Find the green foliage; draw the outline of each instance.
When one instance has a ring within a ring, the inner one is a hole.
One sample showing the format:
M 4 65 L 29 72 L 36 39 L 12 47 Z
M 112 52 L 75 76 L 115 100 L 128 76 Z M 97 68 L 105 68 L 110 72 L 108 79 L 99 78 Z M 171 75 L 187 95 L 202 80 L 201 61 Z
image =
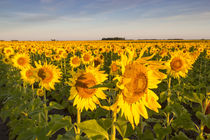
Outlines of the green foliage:
M 53 109 L 57 109 L 60 110 L 64 109 L 64 107 L 56 102 L 52 101 L 49 103 L 49 107 Z
M 208 114 L 206 115 L 199 111 L 195 113 L 197 114 L 196 115 L 199 120 L 201 120 L 210 130 L 210 114 Z
M 116 127 L 117 131 L 118 131 L 122 138 L 127 138 L 133 134 L 134 132 L 134 130 L 127 120 L 126 121 L 124 117 L 118 117 L 116 124 L 115 123 Z
M 173 136 L 172 139 L 173 140 L 189 140 L 189 139 L 184 133 L 180 131 L 179 134 L 175 134 L 174 138 Z
M 161 126 L 161 125 L 157 123 L 156 125 L 155 123 L 154 130 L 158 140 L 160 140 L 165 139 L 163 138 L 172 132 L 170 131 L 172 131 L 170 126 L 169 126 L 165 128 Z
M 71 117 L 67 116 L 64 117 L 60 115 L 52 115 L 48 116 L 50 117 L 50 122 L 48 123 L 49 131 L 47 134 L 47 136 L 52 136 L 54 133 L 63 128 L 65 128 L 66 131 L 70 131 L 73 127 L 73 125 L 71 121 Z
M 109 138 L 109 136 L 107 132 L 103 127 L 99 125 L 97 121 L 94 119 L 92 120 L 90 120 L 84 121 L 79 124 L 76 125 L 90 138 L 96 138 L 96 135 L 99 139 L 99 137 L 104 139 L 105 137 L 108 140 Z

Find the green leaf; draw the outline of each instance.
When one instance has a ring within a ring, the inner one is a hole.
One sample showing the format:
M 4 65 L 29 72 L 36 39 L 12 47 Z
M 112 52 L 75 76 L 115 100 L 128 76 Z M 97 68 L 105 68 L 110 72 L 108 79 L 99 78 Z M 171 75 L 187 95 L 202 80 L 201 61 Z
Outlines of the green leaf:
M 51 115 L 50 117 L 51 119 L 49 123 L 49 127 L 50 129 L 47 135 L 48 136 L 52 136 L 54 133 L 63 128 L 68 129 L 68 132 L 72 127 L 73 129 L 73 124 L 71 122 L 71 117 L 69 116 L 62 117 L 61 115 Z
M 98 120 L 97 119 L 98 124 L 106 130 L 107 131 L 110 127 L 111 129 L 112 123 L 112 119 L 108 118 L 102 118 Z
M 100 126 L 95 119 L 91 120 L 84 121 L 76 125 L 85 133 L 86 133 L 87 136 L 91 138 L 92 137 L 98 136 L 99 135 L 105 137 L 103 138 L 109 139 L 109 137 L 107 131 L 103 129 L 104 128 Z
M 141 137 L 142 140 L 153 140 L 154 138 L 154 136 L 151 130 L 147 129 L 143 132 L 143 133 Z
M 56 140 L 75 140 L 76 139 L 74 135 L 69 131 L 67 132 L 63 135 L 61 135 L 59 134 Z
M 181 128 L 188 130 L 191 130 L 197 132 L 196 128 L 195 127 L 194 123 L 191 119 L 190 114 L 186 112 L 187 113 L 183 113 L 178 117 L 172 121 L 172 127 L 176 129 Z
M 203 136 L 199 135 L 196 137 L 196 140 L 205 140 L 205 138 Z
M 112 88 L 112 87 L 116 85 L 117 81 L 118 80 L 115 80 L 110 83 L 99 84 L 91 87 L 89 89 L 99 88 L 104 87 Z
M 184 133 L 180 131 L 178 135 L 177 134 L 171 139 L 174 140 L 189 140 L 189 139 Z
M 23 132 L 22 130 L 22 133 L 18 134 L 17 140 L 30 140 L 28 139 L 32 140 L 36 140 L 36 138 L 39 140 L 39 139 L 42 140 L 48 140 L 49 138 L 50 137 L 46 136 L 46 134 L 48 130 L 48 128 L 44 127 L 32 127 L 27 129 L 26 128 Z
M 187 111 L 183 106 L 178 103 L 173 103 L 175 104 L 172 104 L 168 106 L 167 105 L 165 109 L 164 110 L 164 111 L 169 113 L 172 112 L 174 113 L 176 117 L 178 117 L 182 115 L 182 113 L 186 113 Z
M 209 129 L 210 127 L 210 114 L 206 115 L 202 113 L 199 111 L 197 112 L 196 113 L 196 117 L 200 119 Z
M 124 138 L 131 136 L 134 132 L 135 132 L 130 123 L 128 123 L 128 122 L 124 117 L 123 115 L 123 117 L 119 116 L 118 117 L 116 123 L 115 123 L 117 131 L 119 132 L 123 139 Z
M 171 131 L 172 131 L 170 126 L 166 127 L 167 128 L 162 127 L 158 122 L 154 127 L 154 130 L 158 140 L 160 140 L 164 139 L 165 136 L 171 133 Z
M 198 103 L 202 105 L 202 102 L 204 98 L 204 95 L 202 94 L 197 93 L 193 93 L 185 92 L 184 94 L 184 98 L 192 102 Z
M 160 102 L 163 103 L 167 98 L 167 92 L 161 92 L 160 95 Z
M 53 109 L 57 109 L 60 110 L 64 109 L 64 107 L 56 102 L 52 101 L 49 103 L 49 106 L 53 108 Z
M 126 133 L 127 127 L 127 121 L 119 118 L 118 120 L 117 118 L 116 127 L 117 130 L 120 134 L 124 139 Z

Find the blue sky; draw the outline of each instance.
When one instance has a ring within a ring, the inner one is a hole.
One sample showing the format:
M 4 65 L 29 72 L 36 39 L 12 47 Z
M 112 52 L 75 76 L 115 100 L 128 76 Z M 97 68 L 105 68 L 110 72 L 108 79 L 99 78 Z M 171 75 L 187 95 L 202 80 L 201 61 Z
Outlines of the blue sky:
M 124 37 L 128 39 L 150 39 L 155 38 L 159 39 L 176 38 L 192 39 L 209 38 L 210 40 L 210 0 L 0 0 L 0 40 L 10 40 L 14 39 L 23 40 L 49 40 L 53 38 L 60 40 L 98 40 L 104 37 Z

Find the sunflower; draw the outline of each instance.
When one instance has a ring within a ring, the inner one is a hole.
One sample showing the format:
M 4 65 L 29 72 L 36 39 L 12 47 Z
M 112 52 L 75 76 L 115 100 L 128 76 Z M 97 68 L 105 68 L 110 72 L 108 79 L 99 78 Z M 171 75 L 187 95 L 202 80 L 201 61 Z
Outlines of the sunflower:
M 62 59 L 60 55 L 57 54 L 53 55 L 54 62 L 55 61 L 60 61 Z
M 7 57 L 5 57 L 1 60 L 6 64 L 10 64 L 11 62 L 9 58 Z
M 21 69 L 25 68 L 26 67 L 30 66 L 30 58 L 28 54 L 24 53 L 18 53 L 13 57 L 12 62 L 13 60 L 13 66 L 18 68 Z
M 61 77 L 61 72 L 59 68 L 58 70 L 58 67 L 54 65 L 50 64 L 44 63 L 44 65 L 38 64 L 36 61 L 35 63 L 37 71 L 37 74 L 36 75 L 38 79 L 40 82 L 41 87 L 43 87 L 47 89 L 47 90 L 54 89 L 52 90 L 56 89 L 54 87 L 55 83 L 61 82 L 59 80 Z
M 5 49 L 4 47 L 4 54 L 7 56 L 14 54 L 14 49 L 10 47 L 6 47 Z
M 37 93 L 36 91 L 38 97 L 39 95 L 40 97 L 44 96 L 45 93 L 43 89 L 37 89 Z
M 107 88 L 97 88 L 93 89 L 89 88 L 92 87 L 101 83 L 107 79 L 107 74 L 104 74 L 104 72 L 99 70 L 98 68 L 90 67 L 90 66 L 85 69 L 87 70 L 80 71 L 76 72 L 78 73 L 72 72 L 72 76 L 74 76 L 68 80 L 70 80 L 69 84 L 71 87 L 69 100 L 75 99 L 73 105 L 75 106 L 76 105 L 78 110 L 82 111 L 85 107 L 86 110 L 90 109 L 92 112 L 95 108 L 96 110 L 96 104 L 100 103 L 99 102 L 98 98 L 102 99 L 106 99 L 106 95 L 102 92 Z
M 103 63 L 103 59 L 102 59 L 98 56 L 96 57 L 94 57 L 94 59 L 93 63 L 94 67 L 101 67 L 104 62 Z
M 88 53 L 84 53 L 82 56 L 82 62 L 85 64 L 90 64 L 91 61 L 92 63 L 93 58 L 92 54 L 87 52 Z
M 120 64 L 119 66 L 119 61 L 112 61 L 111 65 L 110 66 L 110 73 L 112 74 L 116 74 L 117 72 L 120 68 L 119 69 Z
M 160 72 L 159 69 L 163 68 L 161 63 L 157 61 L 157 62 L 153 61 L 151 62 L 147 61 L 150 58 L 141 58 L 135 61 L 132 61 L 132 58 L 128 59 L 126 55 L 123 55 L 121 59 L 122 60 L 121 64 L 122 68 L 122 75 L 121 77 L 117 77 L 118 81 L 117 86 L 119 87 L 120 91 L 117 102 L 118 106 L 121 111 L 121 115 L 124 115 L 126 119 L 130 122 L 134 129 L 134 125 L 138 125 L 139 123 L 140 116 L 142 116 L 146 119 L 148 118 L 148 114 L 146 108 L 146 107 L 156 112 L 158 112 L 158 108 L 162 108 L 158 102 L 157 103 L 158 97 L 151 89 L 159 87 L 156 85 L 159 84 L 163 78 L 166 78 L 166 75 Z M 148 62 L 146 64 L 145 61 L 146 61 Z
M 81 61 L 79 57 L 78 56 L 74 56 L 72 57 L 71 57 L 70 61 L 70 65 L 74 68 L 78 67 L 79 66 L 80 66 Z
M 61 48 L 57 48 L 59 49 L 56 49 L 56 53 L 59 55 L 61 55 L 66 52 L 65 49 Z
M 186 77 L 187 74 L 190 69 L 192 69 L 192 65 L 195 61 L 197 57 L 189 52 L 177 51 L 172 53 L 171 54 L 171 59 L 166 63 L 167 69 L 167 73 L 173 77 L 179 79 L 181 77 Z
M 27 67 L 22 69 L 20 73 L 21 73 L 21 79 L 25 80 L 23 81 L 32 85 L 36 80 L 36 72 L 35 68 L 31 67 L 33 66 L 29 66 Z

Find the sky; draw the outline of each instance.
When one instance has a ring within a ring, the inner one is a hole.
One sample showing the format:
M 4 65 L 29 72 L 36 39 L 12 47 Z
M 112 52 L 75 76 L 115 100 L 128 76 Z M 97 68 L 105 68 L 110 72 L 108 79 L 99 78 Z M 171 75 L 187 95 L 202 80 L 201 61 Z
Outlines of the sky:
M 127 39 L 170 39 L 174 38 L 193 39 L 210 39 L 210 0 L 0 0 L 0 40 L 48 40 L 52 39 L 61 40 L 99 40 L 103 37 L 124 37 Z

